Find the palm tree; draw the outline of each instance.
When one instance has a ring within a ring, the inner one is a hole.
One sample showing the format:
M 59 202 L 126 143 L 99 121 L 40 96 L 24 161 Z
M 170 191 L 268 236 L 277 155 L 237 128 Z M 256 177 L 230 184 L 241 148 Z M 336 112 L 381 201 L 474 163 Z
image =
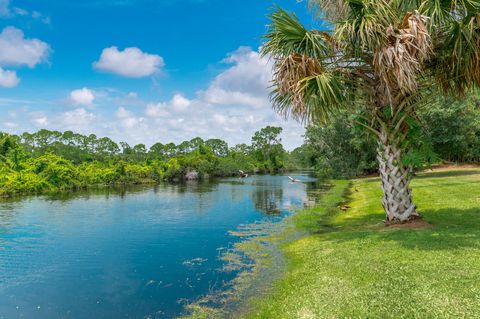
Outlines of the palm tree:
M 438 94 L 461 96 L 467 91 L 480 84 L 480 0 L 310 0 L 309 4 L 317 18 L 328 22 L 330 31 L 308 30 L 302 25 L 297 17 L 278 8 L 274 10 L 262 50 L 263 54 L 274 61 L 272 100 L 275 109 L 284 116 L 289 116 L 308 124 L 328 121 L 329 116 L 341 109 L 352 110 L 357 116 L 357 122 L 374 134 L 378 143 L 378 158 L 384 196 L 382 202 L 389 222 L 404 222 L 418 217 L 409 186 L 413 175 L 411 166 L 405 164 L 404 155 L 412 148 L 408 136 L 418 108 L 427 106 L 431 97 Z

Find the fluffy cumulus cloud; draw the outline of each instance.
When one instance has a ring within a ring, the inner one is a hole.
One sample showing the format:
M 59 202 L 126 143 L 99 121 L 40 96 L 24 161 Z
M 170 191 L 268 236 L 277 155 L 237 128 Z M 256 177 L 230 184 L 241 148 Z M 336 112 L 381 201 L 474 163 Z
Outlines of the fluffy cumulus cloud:
M 31 68 L 35 67 L 38 64 L 47 61 L 50 52 L 50 48 L 48 44 L 38 39 L 31 39 L 25 38 L 23 31 L 14 27 L 9 26 L 9 27 L 4 28 L 0 35 L 0 66 L 21 66 L 25 65 Z
M 30 116 L 30 120 L 34 127 L 38 129 L 41 128 L 46 128 L 50 123 L 48 117 L 42 112 L 33 112 L 29 114 Z
M 246 47 L 242 47 L 230 54 L 222 62 L 227 65 L 226 69 L 215 77 L 205 90 L 199 91 L 195 98 L 191 100 L 180 94 L 176 94 L 168 101 L 156 103 L 150 103 L 144 108 L 144 113 L 139 115 L 141 121 L 137 121 L 135 126 L 124 129 L 131 130 L 131 135 L 134 140 L 139 141 L 145 140 L 140 128 L 147 129 L 155 134 L 150 135 L 150 144 L 159 139 L 165 142 L 171 140 L 177 143 L 198 136 L 205 138 L 221 138 L 232 144 L 248 142 L 255 131 L 267 125 L 283 126 L 284 130 L 283 138 L 286 146 L 292 148 L 302 143 L 304 130 L 302 126 L 292 121 L 284 121 L 272 110 L 268 95 L 273 66 L 267 58 L 262 58 L 258 52 Z
M 119 107 L 116 112 L 115 114 L 119 122 L 126 129 L 139 128 L 138 126 L 139 124 L 144 122 L 144 118 L 142 117 L 138 117 L 133 113 L 129 111 L 123 107 Z
M 98 70 L 132 78 L 138 78 L 150 76 L 160 71 L 164 65 L 164 61 L 161 56 L 142 52 L 139 48 L 134 47 L 126 48 L 123 51 L 114 46 L 109 48 L 105 48 L 102 52 L 99 60 L 93 63 L 94 68 Z
M 19 84 L 20 80 L 17 76 L 16 72 L 14 71 L 2 70 L 4 69 L 0 68 L 0 87 L 8 88 L 12 88 L 17 86 Z
M 15 67 L 26 66 L 32 68 L 38 64 L 47 61 L 49 56 L 50 48 L 48 44 L 38 39 L 31 39 L 25 38 L 23 31 L 14 27 L 5 27 L 0 34 L 0 87 L 7 88 L 12 88 L 17 86 L 21 82 L 17 75 L 16 71 L 6 70 L 2 67 Z M 0 0 L 0 15 L 9 14 L 10 10 L 7 2 Z
M 95 104 L 103 106 L 90 111 L 84 108 L 85 104 L 79 104 L 77 108 L 60 114 L 36 114 L 37 125 L 43 119 L 50 124 L 47 128 L 60 130 L 71 129 L 81 132 L 94 133 L 100 136 L 108 136 L 117 141 L 125 141 L 131 144 L 143 143 L 149 145 L 159 142 L 165 143 L 170 142 L 178 143 L 198 136 L 204 138 L 222 138 L 232 146 L 239 143 L 249 143 L 254 132 L 268 125 L 284 127 L 283 138 L 284 145 L 290 149 L 302 144 L 304 128 L 294 121 L 285 121 L 272 110 L 268 97 L 271 74 L 271 66 L 268 60 L 261 57 L 258 52 L 249 48 L 241 48 L 227 56 L 223 63 L 225 67 L 203 90 L 190 97 L 177 93 L 163 101 L 143 101 L 139 95 L 122 92 L 103 94 L 100 89 L 95 91 Z M 17 122 L 14 118 L 6 117 L 3 126 Z M 88 99 L 81 100 L 87 104 Z M 109 108 L 114 105 L 114 109 Z
M 89 106 L 92 105 L 95 98 L 93 91 L 87 88 L 83 88 L 81 89 L 73 90 L 70 94 L 70 101 L 75 105 L 85 106 Z
M 221 105 L 246 105 L 258 108 L 264 107 L 269 104 L 267 89 L 271 78 L 271 73 L 272 67 L 270 61 L 266 58 L 260 56 L 259 52 L 254 51 L 247 47 L 242 47 L 230 54 L 223 62 L 232 66 L 217 76 L 207 89 L 201 93 L 204 100 L 209 103 Z
M 58 121 L 65 127 L 69 129 L 75 129 L 83 131 L 85 127 L 86 128 L 96 119 L 96 115 L 87 111 L 86 109 L 82 108 L 77 108 L 77 109 L 70 111 L 65 112 L 60 114 Z
M 172 115 L 172 113 L 181 113 L 187 111 L 192 104 L 192 102 L 180 94 L 175 94 L 171 100 L 167 102 L 154 103 L 150 103 L 146 106 L 145 113 L 147 117 L 154 118 L 158 118 L 163 117 L 165 118 Z

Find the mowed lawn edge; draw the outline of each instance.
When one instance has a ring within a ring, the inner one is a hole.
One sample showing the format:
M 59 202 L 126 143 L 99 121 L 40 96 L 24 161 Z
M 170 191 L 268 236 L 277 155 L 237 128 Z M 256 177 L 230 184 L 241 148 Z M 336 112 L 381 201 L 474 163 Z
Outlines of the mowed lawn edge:
M 480 168 L 420 173 L 412 184 L 415 201 L 427 224 L 419 229 L 386 227 L 383 222 L 384 214 L 380 203 L 381 193 L 378 178 L 367 178 L 350 181 L 333 181 L 333 187 L 322 198 L 316 208 L 303 210 L 297 213 L 293 220 L 297 228 L 309 231 L 309 235 L 282 245 L 289 265 L 284 277 L 276 283 L 272 294 L 252 300 L 247 318 L 446 318 L 480 318 Z

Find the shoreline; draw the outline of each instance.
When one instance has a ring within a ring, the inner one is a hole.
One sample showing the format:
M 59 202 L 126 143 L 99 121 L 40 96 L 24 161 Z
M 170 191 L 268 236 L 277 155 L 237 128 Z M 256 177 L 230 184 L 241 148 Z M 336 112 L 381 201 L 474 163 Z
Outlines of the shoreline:
M 241 318 L 250 319 L 276 318 L 280 319 L 363 318 L 446 318 L 473 317 L 480 312 L 478 289 L 480 245 L 478 194 L 471 192 L 480 184 L 480 168 L 460 168 L 456 170 L 422 172 L 412 183 L 416 204 L 429 227 L 415 228 L 385 227 L 384 213 L 380 203 L 381 191 L 378 178 L 364 178 L 352 180 L 343 195 L 331 193 L 322 199 L 348 199 L 348 206 L 344 202 L 329 209 L 312 208 L 309 214 L 294 215 L 296 226 L 309 230 L 310 234 L 282 246 L 288 265 L 285 275 L 274 284 L 273 293 L 265 297 L 261 296 L 250 301 L 250 312 Z
M 189 314 L 178 318 L 186 319 L 227 318 L 233 317 L 238 318 L 248 317 L 255 308 L 255 303 L 260 299 L 266 298 L 275 292 L 275 285 L 284 278 L 288 269 L 289 260 L 285 254 L 284 246 L 296 240 L 311 235 L 310 229 L 306 225 L 314 222 L 309 214 L 314 210 L 324 213 L 338 208 L 340 203 L 345 202 L 345 195 L 349 182 L 345 180 L 337 180 L 326 183 L 327 187 L 317 188 L 312 195 L 316 197 L 317 202 L 311 207 L 294 209 L 279 222 L 265 222 L 248 225 L 237 231 L 231 231 L 231 235 L 246 239 L 237 242 L 231 250 L 220 258 L 228 262 L 225 267 L 240 271 L 234 280 L 228 284 L 228 288 L 224 291 L 204 297 L 186 307 Z M 219 296 L 221 300 L 218 307 L 208 306 L 212 303 L 218 303 Z

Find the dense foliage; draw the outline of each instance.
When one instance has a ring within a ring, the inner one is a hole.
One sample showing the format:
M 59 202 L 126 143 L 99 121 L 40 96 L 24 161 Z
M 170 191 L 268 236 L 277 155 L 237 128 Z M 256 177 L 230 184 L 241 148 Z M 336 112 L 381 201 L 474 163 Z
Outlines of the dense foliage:
M 480 94 L 469 96 L 466 102 L 451 99 L 442 100 L 431 105 L 422 112 L 420 117 L 426 128 L 426 133 L 431 141 L 435 151 L 443 160 L 454 162 L 480 163 Z
M 420 166 L 425 163 L 429 164 L 440 161 L 459 163 L 480 163 L 480 96 L 476 94 L 470 94 L 465 102 L 448 98 L 440 98 L 434 103 L 430 104 L 419 112 L 417 121 L 423 124 L 415 130 L 411 130 L 410 134 L 416 134 L 410 139 L 415 141 L 416 145 L 410 152 L 404 155 L 404 161 L 415 166 Z M 305 144 L 292 152 L 292 158 L 297 159 L 301 166 L 310 167 L 316 171 L 317 175 L 323 177 L 346 178 L 357 177 L 378 171 L 376 156 L 377 145 L 373 137 L 357 125 L 353 124 L 352 115 L 346 112 L 342 112 L 332 117 L 329 125 L 313 125 L 307 128 Z
M 0 195 L 9 195 L 21 193 L 36 193 L 78 189 L 93 185 L 105 185 L 151 183 L 163 181 L 181 181 L 189 175 L 193 178 L 205 178 L 211 176 L 230 176 L 238 174 L 239 170 L 247 172 L 264 173 L 268 172 L 275 173 L 287 168 L 287 153 L 282 146 L 280 136 L 282 129 L 278 127 L 266 127 L 255 133 L 251 145 L 241 144 L 230 148 L 226 142 L 219 139 L 204 140 L 198 137 L 178 144 L 171 143 L 167 144 L 157 143 L 148 148 L 142 144 L 131 146 L 124 142 L 118 144 L 106 137 L 99 138 L 93 134 L 87 136 L 69 131 L 63 132 L 43 130 L 33 133 L 24 133 L 19 136 L 0 133 Z

